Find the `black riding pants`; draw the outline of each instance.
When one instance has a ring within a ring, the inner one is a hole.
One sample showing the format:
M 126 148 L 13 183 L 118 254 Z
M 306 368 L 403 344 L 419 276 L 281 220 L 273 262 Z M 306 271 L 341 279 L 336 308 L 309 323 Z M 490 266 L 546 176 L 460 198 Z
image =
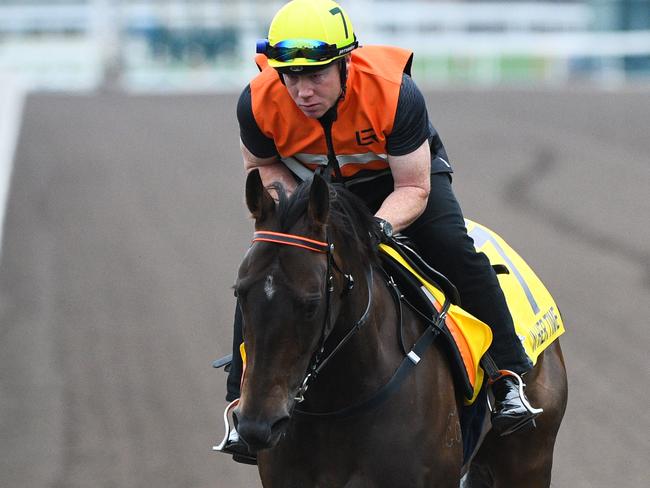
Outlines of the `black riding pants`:
M 463 308 L 490 326 L 494 336 L 489 352 L 499 368 L 508 369 L 520 374 L 529 370 L 532 366 L 514 330 L 514 324 L 495 273 L 485 254 L 476 252 L 472 239 L 468 236 L 461 209 L 451 187 L 451 176 L 447 173 L 431 174 L 431 190 L 426 209 L 416 221 L 403 231 L 416 245 L 425 260 L 454 283 L 459 291 Z M 351 185 L 349 189 L 365 201 L 373 212 L 377 211 L 384 199 L 393 189 L 393 180 L 388 176 L 369 184 Z M 239 397 L 239 385 L 241 374 L 241 358 L 239 354 L 239 345 L 242 341 L 241 324 L 241 314 L 238 309 L 235 315 L 235 329 L 233 345 L 233 364 L 228 380 L 228 401 Z

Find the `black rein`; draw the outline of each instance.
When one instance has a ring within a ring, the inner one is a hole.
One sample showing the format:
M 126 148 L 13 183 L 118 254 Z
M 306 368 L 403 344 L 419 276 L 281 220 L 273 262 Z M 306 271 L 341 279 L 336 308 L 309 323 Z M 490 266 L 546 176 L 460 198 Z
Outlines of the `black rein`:
M 371 264 L 366 273 L 366 281 L 368 289 L 368 300 L 365 311 L 348 332 L 326 357 L 322 358 L 326 342 L 331 332 L 331 295 L 334 291 L 333 278 L 334 268 L 347 279 L 347 285 L 341 295 L 347 294 L 355 284 L 352 275 L 344 273 L 333 258 L 334 244 L 316 241 L 299 236 L 272 232 L 256 232 L 253 240 L 294 246 L 313 251 L 327 254 L 326 311 L 321 334 L 320 345 L 312 359 L 302 383 L 295 396 L 296 403 L 302 403 L 311 381 L 315 380 L 327 364 L 368 320 L 372 303 L 372 290 L 374 279 L 373 268 Z M 451 303 L 450 299 L 445 299 L 440 312 L 430 324 L 409 352 L 405 356 L 389 381 L 382 386 L 371 396 L 358 403 L 335 411 L 325 412 L 313 412 L 294 408 L 295 413 L 303 416 L 323 418 L 344 418 L 359 414 L 378 406 L 397 390 L 403 381 L 419 362 L 422 356 L 435 340 L 440 331 Z M 398 326 L 401 334 L 402 321 L 401 304 L 402 296 L 392 280 L 386 280 L 396 302 L 399 318 Z

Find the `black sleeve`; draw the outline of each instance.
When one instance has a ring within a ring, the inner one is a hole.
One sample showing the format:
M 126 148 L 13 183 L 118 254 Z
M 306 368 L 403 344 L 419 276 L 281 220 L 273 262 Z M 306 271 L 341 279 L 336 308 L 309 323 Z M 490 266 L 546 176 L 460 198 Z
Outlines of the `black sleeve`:
M 421 146 L 424 141 L 428 139 L 430 144 L 432 160 L 432 173 L 443 172 L 451 172 L 452 170 L 449 164 L 446 152 L 439 135 L 429 120 L 425 100 L 420 90 L 409 75 L 404 74 L 402 80 L 392 133 L 387 136 L 387 151 L 389 155 L 398 156 L 409 154 Z
M 407 154 L 421 146 L 424 141 L 431 136 L 427 111 L 423 95 L 415 84 L 410 76 L 404 74 L 402 80 L 394 122 L 392 131 L 387 138 L 387 151 L 389 155 L 399 156 Z
M 240 130 L 240 137 L 245 147 L 254 155 L 260 158 L 267 158 L 279 154 L 274 143 L 273 139 L 266 137 L 261 131 L 254 117 L 252 107 L 251 92 L 250 85 L 247 85 L 241 93 L 237 106 L 237 114 Z

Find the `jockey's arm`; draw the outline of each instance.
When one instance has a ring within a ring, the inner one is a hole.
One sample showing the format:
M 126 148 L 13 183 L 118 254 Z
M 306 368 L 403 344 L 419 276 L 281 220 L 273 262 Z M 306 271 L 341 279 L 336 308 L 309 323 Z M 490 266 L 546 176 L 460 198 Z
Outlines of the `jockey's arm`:
M 392 226 L 395 233 L 402 231 L 415 221 L 425 210 L 430 190 L 431 157 L 428 139 L 421 146 L 412 152 L 405 155 L 397 156 L 388 155 L 388 160 L 394 182 L 394 190 L 386 198 L 377 212 L 376 216 L 388 221 Z
M 265 187 L 269 188 L 273 183 L 278 182 L 282 184 L 288 194 L 292 193 L 296 186 L 296 181 L 288 168 L 282 162 L 277 155 L 266 158 L 262 158 L 255 156 L 240 140 L 240 146 L 242 153 L 244 163 L 244 167 L 247 173 L 255 169 L 259 169 L 261 179 Z

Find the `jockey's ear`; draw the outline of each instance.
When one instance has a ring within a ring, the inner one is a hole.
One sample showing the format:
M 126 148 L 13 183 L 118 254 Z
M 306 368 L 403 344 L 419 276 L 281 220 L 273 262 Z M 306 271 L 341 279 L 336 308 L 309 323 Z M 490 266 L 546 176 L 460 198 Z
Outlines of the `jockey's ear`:
M 329 213 L 329 188 L 327 183 L 319 174 L 314 174 L 310 190 L 308 213 L 310 218 L 321 225 L 325 224 Z
M 263 184 L 258 169 L 254 169 L 248 173 L 246 184 L 246 203 L 254 219 L 258 222 L 262 222 L 272 215 L 275 209 L 275 202 Z

